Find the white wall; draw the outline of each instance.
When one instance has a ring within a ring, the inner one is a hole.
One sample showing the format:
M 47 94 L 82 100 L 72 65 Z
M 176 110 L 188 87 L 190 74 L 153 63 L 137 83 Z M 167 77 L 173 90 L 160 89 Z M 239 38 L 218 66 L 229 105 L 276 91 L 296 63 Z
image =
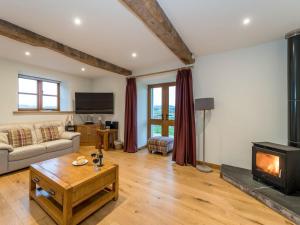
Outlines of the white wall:
M 215 97 L 215 109 L 207 113 L 206 132 L 206 157 L 207 161 L 218 164 L 226 164 L 248 168 L 251 168 L 251 142 L 256 141 L 268 141 L 285 144 L 287 143 L 287 95 L 286 42 L 283 40 L 265 44 L 250 48 L 243 49 L 197 58 L 193 72 L 194 98 L 207 97 Z M 198 143 L 197 152 L 198 160 L 202 154 L 202 117 L 202 113 L 196 111 L 196 122 Z
M 287 140 L 287 93 L 286 44 L 285 39 L 249 48 L 241 49 L 197 58 L 193 71 L 194 98 L 215 97 L 215 109 L 207 113 L 206 128 L 206 161 L 218 164 L 227 164 L 247 168 L 251 167 L 251 141 L 269 141 L 286 144 Z M 115 92 L 115 115 L 106 117 L 106 119 L 117 120 L 120 124 L 120 137 L 123 141 L 124 131 L 125 97 L 126 81 L 124 77 L 107 76 L 93 81 L 93 91 L 106 92 Z M 138 146 L 140 147 L 146 144 L 147 138 L 147 84 L 175 81 L 176 77 L 176 72 L 158 76 L 137 78 L 138 104 Z M 196 111 L 197 149 L 197 159 L 201 160 L 202 150 L 202 113 Z M 157 67 L 142 72 L 160 71 L 162 67 Z M 177 67 L 173 65 L 165 65 L 163 69 Z
M 110 75 L 93 80 L 92 85 L 92 91 L 95 92 L 113 92 L 114 94 L 114 114 L 112 115 L 101 115 L 102 119 L 102 121 L 108 120 L 117 121 L 119 122 L 119 139 L 124 140 L 124 128 L 125 106 L 125 102 L 126 84 L 126 80 L 124 76 L 112 76 Z
M 8 60 L 4 59 L 0 59 L 0 100 L 1 104 L 0 117 L 0 123 L 10 123 L 28 121 L 55 120 L 65 120 L 66 116 L 67 115 L 13 115 L 13 111 L 17 111 L 18 99 L 18 74 L 21 74 L 35 76 L 57 80 L 61 81 L 61 111 L 73 111 L 74 92 L 79 91 L 90 91 L 91 87 L 91 80 L 57 72 L 53 71 Z
M 193 70 L 193 80 L 194 98 L 207 97 L 215 97 L 215 109 L 206 113 L 206 161 L 219 164 L 227 164 L 247 168 L 251 168 L 251 142 L 256 141 L 269 141 L 283 144 L 287 143 L 287 72 L 286 40 L 281 40 L 248 48 L 231 51 L 197 58 Z M 150 76 L 137 79 L 138 99 L 138 142 L 140 147 L 147 142 L 147 96 L 146 92 L 148 84 L 176 81 L 176 71 L 158 76 Z M 197 144 L 197 159 L 202 160 L 202 147 L 203 113 L 196 111 L 196 118 Z M 145 73 L 180 67 L 181 65 L 172 64 L 143 71 L 138 73 Z

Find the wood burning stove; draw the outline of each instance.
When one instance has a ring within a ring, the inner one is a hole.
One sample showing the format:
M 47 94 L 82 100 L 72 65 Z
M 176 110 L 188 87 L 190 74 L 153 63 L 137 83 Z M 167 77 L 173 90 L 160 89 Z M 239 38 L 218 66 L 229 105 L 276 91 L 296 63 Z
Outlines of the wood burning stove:
M 261 181 L 273 186 L 286 194 L 290 194 L 296 191 L 300 190 L 300 149 L 298 148 L 287 146 L 266 142 L 254 142 L 252 149 L 252 167 L 253 179 Z
M 286 194 L 290 194 L 296 191 L 300 190 L 300 29 L 289 32 L 285 35 L 288 42 L 288 118 L 288 142 L 289 146 L 285 146 L 266 142 L 259 142 L 253 143 L 252 154 L 252 167 L 253 179 L 260 180 L 277 188 Z

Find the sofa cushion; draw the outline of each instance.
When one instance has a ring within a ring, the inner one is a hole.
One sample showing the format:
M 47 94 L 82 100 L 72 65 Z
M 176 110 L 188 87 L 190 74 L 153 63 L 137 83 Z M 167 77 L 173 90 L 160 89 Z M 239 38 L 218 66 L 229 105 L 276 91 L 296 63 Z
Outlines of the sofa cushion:
M 37 139 L 37 143 L 42 143 L 43 141 L 42 133 L 40 128 L 44 128 L 52 126 L 58 127 L 59 136 L 61 136 L 64 131 L 64 122 L 60 121 L 43 121 L 45 122 L 34 123 L 34 127 L 36 134 Z
M 17 123 L 15 124 L 4 124 L 0 125 L 0 132 L 5 133 L 9 134 L 8 133 L 8 131 L 14 129 L 30 129 L 31 131 L 32 136 L 33 144 L 37 144 L 38 143 L 37 141 L 37 137 L 34 127 L 33 123 Z
M 12 145 L 14 149 L 15 148 L 16 148 L 24 146 L 31 145 L 33 144 L 32 132 L 30 129 L 26 128 L 27 129 L 14 129 L 8 130 L 8 139 L 9 145 Z
M 48 126 L 50 127 L 40 128 L 40 129 L 42 136 L 43 142 L 54 141 L 54 140 L 58 140 L 60 137 L 59 131 L 57 126 Z
M 43 143 L 43 144 L 46 148 L 46 151 L 49 152 L 53 152 L 67 149 L 68 148 L 72 148 L 73 144 L 74 143 L 70 140 L 63 139 L 59 139 L 59 140 L 52 141 Z
M 46 148 L 45 146 L 40 144 L 35 144 L 37 145 L 30 145 L 22 147 L 16 148 L 15 147 L 14 151 L 9 153 L 9 161 L 14 161 L 21 160 L 37 156 L 46 153 Z

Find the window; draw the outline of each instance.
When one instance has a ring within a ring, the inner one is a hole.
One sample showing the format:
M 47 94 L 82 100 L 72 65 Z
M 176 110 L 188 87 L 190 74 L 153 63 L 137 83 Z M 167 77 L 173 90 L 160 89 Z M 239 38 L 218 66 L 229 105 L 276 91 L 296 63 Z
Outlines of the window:
M 18 111 L 24 111 L 26 110 L 31 111 L 40 111 L 45 110 L 60 111 L 60 82 L 39 78 L 21 75 L 19 75 L 18 80 L 19 85 L 18 96 Z

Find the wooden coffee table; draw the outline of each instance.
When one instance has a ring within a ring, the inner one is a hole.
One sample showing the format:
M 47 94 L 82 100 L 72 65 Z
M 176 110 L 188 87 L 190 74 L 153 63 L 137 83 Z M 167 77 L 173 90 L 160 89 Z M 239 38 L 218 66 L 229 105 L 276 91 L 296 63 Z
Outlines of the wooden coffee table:
M 34 164 L 30 166 L 30 199 L 35 200 L 54 220 L 57 224 L 68 225 L 76 225 L 111 200 L 117 200 L 118 198 L 119 181 L 118 172 L 118 165 L 105 161 L 103 167 L 98 171 L 95 170 L 90 157 L 86 157 L 89 161 L 87 165 L 76 167 L 71 164 L 81 154 L 75 153 Z

